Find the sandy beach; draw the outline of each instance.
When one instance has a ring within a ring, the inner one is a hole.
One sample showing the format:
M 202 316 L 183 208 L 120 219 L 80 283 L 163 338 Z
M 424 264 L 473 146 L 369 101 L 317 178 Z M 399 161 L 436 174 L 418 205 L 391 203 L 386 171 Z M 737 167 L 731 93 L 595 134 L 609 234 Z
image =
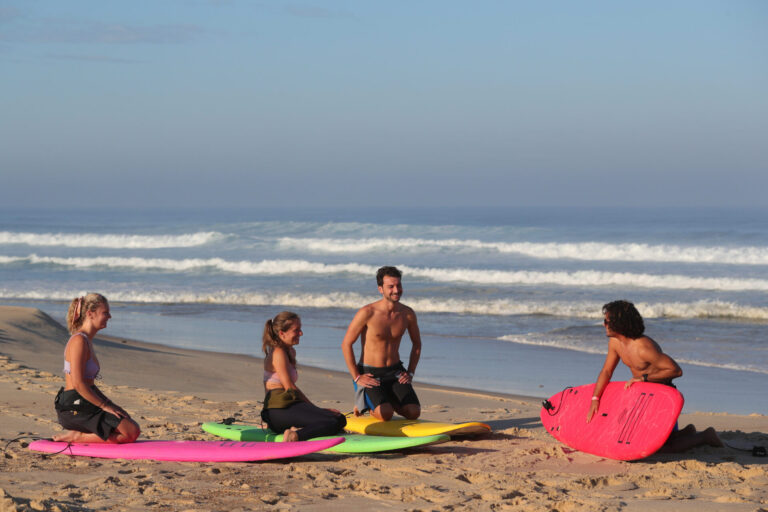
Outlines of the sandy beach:
M 64 327 L 37 309 L 0 306 L 0 381 L 1 441 L 5 449 L 0 472 L 0 510 L 334 510 L 627 510 L 768 511 L 768 458 L 731 448 L 699 448 L 683 454 L 657 454 L 636 463 L 612 461 L 567 449 L 543 431 L 539 419 L 539 398 L 484 393 L 416 384 L 425 419 L 444 421 L 484 421 L 493 427 L 493 435 L 474 439 L 456 439 L 440 445 L 394 453 L 363 456 L 319 454 L 275 462 L 228 464 L 133 461 L 46 456 L 27 450 L 26 441 L 7 443 L 17 437 L 49 437 L 59 431 L 52 400 L 61 383 L 62 353 L 68 336 Z M 215 439 L 200 429 L 200 423 L 234 416 L 240 422 L 258 423 L 262 397 L 260 358 L 180 349 L 106 336 L 98 336 L 96 345 L 104 379 L 100 386 L 140 423 L 143 439 Z M 768 417 L 761 415 L 744 416 L 698 413 L 682 415 L 680 423 L 715 427 L 724 441 L 737 447 L 768 446 Z M 353 403 L 348 375 L 302 366 L 299 350 L 300 385 L 318 405 L 349 411 Z

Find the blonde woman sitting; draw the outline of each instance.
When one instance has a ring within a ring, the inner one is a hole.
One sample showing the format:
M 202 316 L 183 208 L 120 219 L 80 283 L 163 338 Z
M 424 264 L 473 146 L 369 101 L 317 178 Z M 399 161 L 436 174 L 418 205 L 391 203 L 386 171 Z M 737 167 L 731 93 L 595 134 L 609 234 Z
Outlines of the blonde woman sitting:
M 103 295 L 91 293 L 71 301 L 67 317 L 67 325 L 71 335 L 65 348 L 64 360 L 65 386 L 60 389 L 55 399 L 55 406 L 60 424 L 69 431 L 53 437 L 54 441 L 89 443 L 107 442 L 112 443 L 129 443 L 135 441 L 141 432 L 139 426 L 124 409 L 111 401 L 94 383 L 100 372 L 100 365 L 93 346 L 93 340 L 97 332 L 105 328 L 111 316 L 108 301 Z

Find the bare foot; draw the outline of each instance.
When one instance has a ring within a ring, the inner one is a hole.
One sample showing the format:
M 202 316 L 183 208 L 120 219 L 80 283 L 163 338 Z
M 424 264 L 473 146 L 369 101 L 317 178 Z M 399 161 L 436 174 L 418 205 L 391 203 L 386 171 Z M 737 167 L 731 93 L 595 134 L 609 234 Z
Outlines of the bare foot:
M 719 438 L 714 428 L 713 427 L 709 427 L 703 431 L 705 441 L 709 446 L 718 447 L 722 447 L 724 446 L 722 442 Z
M 283 436 L 283 442 L 295 442 L 299 441 L 298 435 L 295 429 L 291 428 L 285 430 Z
M 60 442 L 65 442 L 72 443 L 77 441 L 81 434 L 81 432 L 75 431 L 67 431 L 61 434 L 55 435 L 52 437 L 53 441 Z

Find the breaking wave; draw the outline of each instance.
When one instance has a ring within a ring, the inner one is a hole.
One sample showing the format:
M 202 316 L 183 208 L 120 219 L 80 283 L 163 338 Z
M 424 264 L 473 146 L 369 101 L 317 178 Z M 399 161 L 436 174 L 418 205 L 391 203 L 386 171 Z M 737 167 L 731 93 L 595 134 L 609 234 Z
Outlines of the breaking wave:
M 203 232 L 175 235 L 139 235 L 117 234 L 69 233 L 17 233 L 5 231 L 0 231 L 0 244 L 24 244 L 32 246 L 58 246 L 80 248 L 84 247 L 118 249 L 150 249 L 201 246 L 221 239 L 226 235 L 216 232 Z
M 518 344 L 561 349 L 592 354 L 605 355 L 606 351 L 605 346 L 598 346 L 590 345 L 582 340 L 561 339 L 538 337 L 532 337 L 525 335 L 506 335 L 498 338 L 499 340 L 506 341 Z M 755 365 L 731 363 L 718 363 L 686 358 L 679 358 L 674 358 L 680 363 L 739 371 L 745 371 L 764 374 L 768 374 L 768 370 Z
M 700 246 L 654 245 L 639 243 L 612 244 L 597 242 L 563 243 L 505 242 L 484 242 L 479 240 L 463 239 L 383 238 L 297 238 L 285 237 L 278 240 L 278 246 L 285 249 L 297 249 L 317 253 L 361 254 L 388 251 L 408 251 L 413 252 L 441 250 L 446 251 L 485 251 L 515 254 L 541 259 L 565 259 L 591 261 L 666 262 L 753 265 L 768 265 L 768 247 L 733 247 L 729 248 Z
M 581 271 L 519 271 L 484 269 L 411 267 L 406 265 L 397 265 L 409 278 L 422 279 L 436 282 L 465 283 L 476 285 L 546 285 L 583 287 L 614 286 L 659 289 L 685 289 L 727 291 L 768 291 L 768 279 L 690 276 L 674 274 L 654 274 L 587 270 Z M 120 268 L 143 271 L 187 272 L 211 269 L 216 271 L 246 275 L 331 274 L 352 274 L 370 276 L 375 274 L 377 266 L 354 263 L 328 264 L 299 260 L 230 261 L 219 258 L 200 258 L 180 259 L 125 257 L 51 257 L 32 254 L 24 257 L 0 256 L 0 264 L 6 264 L 23 262 L 35 265 L 57 265 L 78 268 Z
M 280 305 L 304 308 L 331 308 L 356 309 L 376 298 L 350 292 L 312 293 L 277 293 L 223 290 L 199 292 L 180 290 L 133 290 L 123 286 L 115 286 L 102 291 L 114 302 L 182 304 L 208 304 L 266 306 Z M 499 316 L 528 315 L 541 315 L 587 319 L 598 321 L 602 318 L 602 303 L 585 301 L 579 302 L 564 301 L 560 302 L 541 301 L 523 302 L 516 300 L 497 299 L 493 300 L 466 300 L 407 296 L 403 302 L 412 307 L 419 313 L 442 313 Z M 768 308 L 744 306 L 733 302 L 703 300 L 692 302 L 651 303 L 637 302 L 636 306 L 644 318 L 692 318 L 733 319 L 751 321 L 768 321 Z M 0 288 L 0 297 L 27 300 L 70 300 L 87 290 L 69 289 L 52 290 L 38 289 L 15 290 L 8 288 Z

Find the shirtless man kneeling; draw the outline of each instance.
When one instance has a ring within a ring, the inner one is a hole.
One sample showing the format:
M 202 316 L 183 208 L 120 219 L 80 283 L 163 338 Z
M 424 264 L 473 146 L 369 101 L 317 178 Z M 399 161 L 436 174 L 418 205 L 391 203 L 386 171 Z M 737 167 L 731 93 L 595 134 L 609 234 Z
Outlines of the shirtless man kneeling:
M 358 310 L 348 328 L 342 344 L 342 350 L 346 363 L 355 383 L 356 397 L 355 414 L 359 415 L 369 408 L 375 418 L 384 421 L 390 420 L 395 412 L 408 419 L 417 419 L 420 414 L 420 403 L 411 384 L 421 351 L 421 340 L 415 313 L 411 308 L 399 302 L 403 291 L 400 272 L 396 267 L 385 266 L 378 270 L 376 278 L 381 299 Z M 412 345 L 407 371 L 403 366 L 399 354 L 400 341 L 407 329 Z M 355 358 L 353 346 L 359 336 L 361 340 L 361 354 L 359 364 Z
M 601 396 L 620 360 L 631 370 L 632 377 L 625 385 L 626 389 L 636 382 L 654 382 L 672 386 L 672 380 L 682 376 L 682 370 L 672 358 L 662 352 L 661 347 L 652 339 L 644 335 L 644 323 L 640 314 L 632 303 L 624 301 L 614 301 L 603 306 L 605 333 L 609 339 L 607 356 L 603 367 L 600 371 L 586 419 L 588 423 L 599 409 Z M 710 427 L 698 433 L 693 425 L 689 425 L 679 431 L 676 426 L 661 451 L 679 452 L 704 444 L 716 447 L 723 446 L 715 430 Z

